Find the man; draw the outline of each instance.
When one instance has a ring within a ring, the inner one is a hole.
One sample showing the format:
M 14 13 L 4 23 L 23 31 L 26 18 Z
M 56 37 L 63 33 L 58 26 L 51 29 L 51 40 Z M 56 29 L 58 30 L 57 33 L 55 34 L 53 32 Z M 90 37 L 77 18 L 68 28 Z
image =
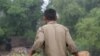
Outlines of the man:
M 29 52 L 29 56 L 32 56 L 35 52 L 37 49 L 42 48 L 43 48 L 44 52 L 44 55 L 47 56 L 67 56 L 68 54 L 68 52 L 66 51 L 68 51 L 75 56 L 79 56 L 76 54 L 78 53 L 75 45 L 74 42 L 71 37 L 69 32 L 68 28 L 64 27 L 63 25 L 59 24 L 56 22 L 57 18 L 56 15 L 56 11 L 53 9 L 47 9 L 44 13 L 44 20 L 46 24 L 46 25 L 43 26 L 38 29 L 36 37 L 34 44 L 31 49 L 30 54 Z

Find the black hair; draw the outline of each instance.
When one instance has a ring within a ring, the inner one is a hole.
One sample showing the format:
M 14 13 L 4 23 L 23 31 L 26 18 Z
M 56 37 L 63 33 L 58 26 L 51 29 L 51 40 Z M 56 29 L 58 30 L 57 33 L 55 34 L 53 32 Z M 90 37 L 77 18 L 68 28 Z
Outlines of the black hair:
M 45 16 L 47 20 L 56 20 L 57 19 L 56 12 L 54 9 L 48 9 L 44 11 L 44 16 Z

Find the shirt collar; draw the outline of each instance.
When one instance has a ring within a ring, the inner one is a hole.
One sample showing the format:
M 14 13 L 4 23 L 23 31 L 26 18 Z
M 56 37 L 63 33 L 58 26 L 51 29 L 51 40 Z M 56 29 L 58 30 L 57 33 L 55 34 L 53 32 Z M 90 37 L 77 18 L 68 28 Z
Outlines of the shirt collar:
M 58 22 L 55 21 L 50 21 L 46 24 L 54 24 Z

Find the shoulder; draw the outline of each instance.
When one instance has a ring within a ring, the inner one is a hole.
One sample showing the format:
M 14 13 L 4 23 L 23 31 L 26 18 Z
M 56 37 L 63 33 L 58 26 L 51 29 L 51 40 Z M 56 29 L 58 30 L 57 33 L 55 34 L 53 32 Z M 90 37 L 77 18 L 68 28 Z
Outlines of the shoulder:
M 61 24 L 57 24 L 60 26 L 65 30 L 68 31 L 69 30 L 68 27 Z
M 48 25 L 44 25 L 38 28 L 38 32 L 41 31 L 43 31 L 46 27 L 47 29 Z
M 38 32 L 43 32 L 43 31 L 42 27 L 39 27 L 37 31 Z
M 49 24 L 47 24 L 42 26 L 39 28 L 44 29 L 48 28 L 52 25 Z
M 69 31 L 68 27 L 63 26 L 65 27 L 63 28 L 67 31 Z

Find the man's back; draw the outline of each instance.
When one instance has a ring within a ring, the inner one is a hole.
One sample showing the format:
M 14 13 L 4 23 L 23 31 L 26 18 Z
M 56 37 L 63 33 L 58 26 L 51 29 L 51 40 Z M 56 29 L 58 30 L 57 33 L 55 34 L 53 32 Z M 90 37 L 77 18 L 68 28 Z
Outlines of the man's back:
M 67 44 L 67 42 L 66 42 L 66 37 L 67 37 L 66 35 L 68 30 L 68 29 L 61 25 L 56 23 L 56 22 L 49 22 L 48 24 L 42 27 L 42 29 L 44 33 L 44 44 L 45 46 L 44 47 L 45 54 L 46 56 L 66 56 L 67 55 L 67 48 L 66 47 L 67 47 L 67 45 L 69 45 L 69 43 L 71 43 L 70 45 L 73 45 L 69 47 L 72 47 L 72 48 L 75 47 L 75 48 L 73 49 L 73 51 L 76 51 L 76 49 L 75 49 L 76 48 L 72 40 L 68 42 L 68 44 Z M 67 38 L 67 40 L 70 40 L 70 38 L 69 39 Z M 70 35 L 67 36 L 70 37 Z M 72 50 L 71 51 L 72 51 Z
M 38 29 L 35 41 L 33 47 L 32 47 L 30 52 L 29 55 L 32 56 L 32 54 L 34 54 L 37 49 L 42 47 L 43 45 L 44 47 L 43 46 L 44 51 L 45 55 L 48 56 L 67 56 L 67 51 L 68 51 L 73 54 L 73 55 L 78 56 L 77 53 L 78 55 L 76 47 L 74 43 L 74 42 L 71 37 L 68 29 L 62 25 L 56 23 L 57 18 L 56 13 L 57 12 L 53 9 L 48 9 L 44 11 L 44 17 L 43 15 L 44 22 L 47 24 L 43 26 Z

